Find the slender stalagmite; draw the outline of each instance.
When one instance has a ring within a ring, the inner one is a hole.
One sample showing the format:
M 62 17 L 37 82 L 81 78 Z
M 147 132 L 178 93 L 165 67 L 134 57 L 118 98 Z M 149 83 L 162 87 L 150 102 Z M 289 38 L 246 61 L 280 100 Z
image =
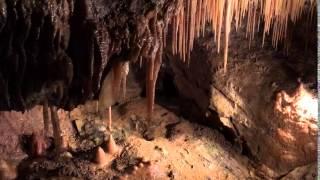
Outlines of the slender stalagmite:
M 108 108 L 108 127 L 110 132 L 108 142 L 107 140 L 106 148 L 105 146 L 106 152 L 107 152 L 112 155 L 116 155 L 119 151 L 119 149 L 115 142 L 115 141 L 112 135 L 112 110 L 110 105 Z

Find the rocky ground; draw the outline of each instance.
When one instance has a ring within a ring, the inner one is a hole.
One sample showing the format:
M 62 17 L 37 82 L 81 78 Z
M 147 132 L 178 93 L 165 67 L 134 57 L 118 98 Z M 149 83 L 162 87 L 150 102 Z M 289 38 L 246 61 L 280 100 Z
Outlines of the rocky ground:
M 12 146 L 3 146 L 1 157 L 6 157 L 1 164 L 2 175 L 8 179 L 16 177 L 23 179 L 266 179 L 259 166 L 240 153 L 217 131 L 199 124 L 192 123 L 176 115 L 167 109 L 156 105 L 153 121 L 146 121 L 145 100 L 139 98 L 131 102 L 113 108 L 113 127 L 112 134 L 121 150 L 119 154 L 113 157 L 105 167 L 100 167 L 94 162 L 95 148 L 106 141 L 110 133 L 107 127 L 107 119 L 101 119 L 95 112 L 95 103 L 91 102 L 77 108 L 70 112 L 59 111 L 59 115 L 62 122 L 64 136 L 67 140 L 69 149 L 57 158 L 46 157 L 33 159 L 27 158 L 18 146 L 17 133 L 11 137 Z M 293 170 L 282 179 L 298 179 L 302 177 L 309 179 L 315 179 L 315 164 Z M 32 120 L 33 115 L 39 114 L 41 108 L 37 107 L 23 116 Z M 26 133 L 34 131 L 38 127 L 22 125 L 14 128 L 35 128 Z M 24 120 L 25 124 L 34 125 L 39 124 L 39 130 L 43 124 Z M 11 112 L 9 117 L 18 113 Z
M 113 108 L 113 124 L 114 128 L 112 133 L 117 143 L 122 150 L 120 154 L 113 159 L 107 166 L 100 168 L 94 163 L 93 159 L 95 147 L 101 145 L 106 139 L 109 132 L 106 126 L 106 119 L 102 119 L 94 113 L 94 103 L 77 108 L 70 113 L 70 118 L 62 120 L 65 132 L 64 136 L 68 139 L 69 151 L 63 154 L 57 159 L 44 158 L 34 159 L 24 159 L 19 166 L 19 177 L 23 179 L 55 178 L 70 177 L 85 179 L 106 179 L 119 178 L 127 176 L 128 179 L 233 179 L 255 177 L 255 171 L 250 162 L 246 157 L 242 157 L 234 151 L 229 143 L 217 132 L 209 128 L 199 125 L 191 123 L 160 106 L 156 106 L 154 117 L 151 122 L 146 121 L 145 116 L 145 101 L 142 99 L 124 105 Z M 66 131 L 67 124 L 73 124 L 74 131 Z M 61 117 L 67 114 L 60 112 Z M 140 168 L 134 172 L 135 166 Z M 12 161 L 9 157 L 8 162 Z

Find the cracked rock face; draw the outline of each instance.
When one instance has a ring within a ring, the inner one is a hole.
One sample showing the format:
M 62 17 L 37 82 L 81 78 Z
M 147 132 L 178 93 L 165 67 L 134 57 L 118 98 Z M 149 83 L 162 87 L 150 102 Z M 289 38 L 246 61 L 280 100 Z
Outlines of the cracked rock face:
M 315 119 L 310 120 L 289 116 L 282 111 L 280 112 L 275 109 L 277 102 L 276 94 L 283 90 L 290 95 L 296 91 L 299 85 L 297 79 L 302 78 L 302 82 L 306 84 L 312 89 L 316 82 L 309 76 L 315 76 L 316 70 L 316 62 L 315 57 L 298 55 L 300 49 L 294 49 L 292 54 L 288 56 L 284 56 L 280 53 L 268 48 L 260 48 L 260 44 L 259 40 L 254 42 L 250 51 L 247 47 L 247 43 L 243 33 L 239 35 L 231 35 L 232 44 L 230 47 L 230 59 L 228 67 L 228 71 L 225 75 L 223 71 L 222 57 L 215 53 L 215 46 L 212 46 L 213 42 L 213 38 L 209 35 L 197 41 L 194 50 L 191 55 L 190 65 L 187 67 L 182 64 L 173 57 L 169 60 L 170 68 L 174 71 L 173 76 L 175 85 L 181 96 L 183 104 L 192 104 L 194 111 L 184 111 L 184 114 L 190 117 L 198 117 L 195 121 L 216 121 L 215 127 L 231 131 L 231 139 L 235 146 L 239 146 L 239 151 L 243 154 L 248 155 L 252 159 L 264 165 L 260 168 L 268 173 L 269 177 L 278 177 L 289 172 L 296 167 L 311 163 L 316 161 L 316 137 L 317 131 Z M 212 112 L 216 112 L 218 117 L 214 118 L 210 118 Z
M 101 87 L 102 81 L 116 62 L 129 61 L 136 61 L 141 54 L 141 46 L 153 46 L 154 41 L 154 33 L 147 33 L 146 29 L 152 29 L 149 23 L 152 19 L 154 23 L 162 24 L 163 32 L 167 27 L 169 18 L 175 2 L 167 0 L 157 1 L 131 0 L 133 1 L 71 0 L 36 1 L 28 0 L 8 1 L 0 0 L 0 110 L 24 110 L 43 103 L 44 99 L 48 99 L 50 104 L 69 109 L 89 99 L 97 98 Z M 144 44 L 144 39 L 152 40 L 148 45 Z M 151 51 L 150 47 L 146 49 Z

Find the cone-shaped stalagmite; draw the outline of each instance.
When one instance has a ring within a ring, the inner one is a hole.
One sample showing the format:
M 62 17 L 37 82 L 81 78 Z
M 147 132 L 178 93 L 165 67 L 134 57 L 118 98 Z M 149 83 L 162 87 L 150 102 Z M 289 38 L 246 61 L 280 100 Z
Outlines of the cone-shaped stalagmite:
M 40 133 L 36 132 L 32 134 L 31 139 L 31 152 L 30 152 L 32 157 L 40 157 L 45 155 L 45 152 L 47 147 L 44 136 L 43 137 L 43 132 Z
M 109 162 L 110 164 L 111 159 L 104 151 L 101 147 L 99 147 L 96 149 L 95 160 L 95 164 L 96 162 L 99 167 L 103 167 L 107 165 Z

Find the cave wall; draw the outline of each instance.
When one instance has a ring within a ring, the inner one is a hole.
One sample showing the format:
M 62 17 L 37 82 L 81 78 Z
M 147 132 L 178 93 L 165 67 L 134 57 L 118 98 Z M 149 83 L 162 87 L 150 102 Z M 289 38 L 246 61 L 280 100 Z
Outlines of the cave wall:
M 0 110 L 23 110 L 28 109 L 47 100 L 52 104 L 68 109 L 72 108 L 76 105 L 98 96 L 103 79 L 110 70 L 117 62 L 126 61 L 137 61 L 142 46 L 146 46 L 146 39 L 150 40 L 149 47 L 153 45 L 154 34 L 145 32 L 151 25 L 151 20 L 155 22 L 162 22 L 165 30 L 175 3 L 174 1 L 156 1 L 134 0 L 130 1 L 76 0 L 56 0 L 50 1 L 42 0 L 38 1 L 26 0 L 0 0 Z
M 300 80 L 310 89 L 316 91 L 316 51 L 314 47 L 316 34 L 312 24 L 310 34 L 301 35 L 299 32 L 306 30 L 303 24 L 292 32 L 292 39 L 288 53 L 283 48 L 275 49 L 268 42 L 262 49 L 259 33 L 257 38 L 249 43 L 244 29 L 230 35 L 229 58 L 227 72 L 223 71 L 223 56 L 217 53 L 213 34 L 209 32 L 202 38 L 197 39 L 188 65 L 183 64 L 177 56 L 170 56 L 168 63 L 171 74 L 180 97 L 180 107 L 185 110 L 181 113 L 196 122 L 207 124 L 219 130 L 233 143 L 235 148 L 258 164 L 260 169 L 271 178 L 279 177 L 296 168 L 316 161 L 316 142 L 317 126 L 315 121 L 302 121 L 280 115 L 275 109 L 277 92 L 284 91 L 291 94 L 298 88 Z

